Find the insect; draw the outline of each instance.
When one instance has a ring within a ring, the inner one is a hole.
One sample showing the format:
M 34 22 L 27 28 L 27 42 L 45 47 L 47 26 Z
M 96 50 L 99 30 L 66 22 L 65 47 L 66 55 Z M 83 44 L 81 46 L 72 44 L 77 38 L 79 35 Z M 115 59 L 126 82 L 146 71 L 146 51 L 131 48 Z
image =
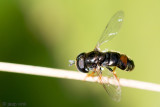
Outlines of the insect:
M 95 47 L 93 51 L 86 53 L 85 52 L 78 55 L 76 59 L 76 61 L 70 60 L 70 65 L 75 64 L 78 70 L 84 73 L 89 73 L 89 71 L 91 71 L 93 72 L 86 77 L 97 75 L 99 80 L 100 84 L 102 84 L 104 88 L 111 98 L 116 101 L 120 101 L 121 95 L 121 90 L 119 82 L 119 78 L 117 76 L 115 71 L 117 66 L 120 70 L 131 71 L 133 70 L 135 66 L 133 60 L 132 60 L 124 54 L 122 54 L 118 52 L 106 51 L 108 52 L 101 52 L 100 50 L 100 46 L 103 44 L 105 44 L 118 34 L 118 32 L 122 24 L 124 15 L 123 11 L 118 11 L 110 20 L 105 29 L 98 42 Z M 105 72 L 109 72 L 108 73 L 109 78 L 107 79 L 101 75 Z M 104 68 L 104 67 L 108 69 L 107 71 L 103 71 L 102 68 Z M 112 84 L 109 82 L 107 82 L 111 79 L 113 84 Z

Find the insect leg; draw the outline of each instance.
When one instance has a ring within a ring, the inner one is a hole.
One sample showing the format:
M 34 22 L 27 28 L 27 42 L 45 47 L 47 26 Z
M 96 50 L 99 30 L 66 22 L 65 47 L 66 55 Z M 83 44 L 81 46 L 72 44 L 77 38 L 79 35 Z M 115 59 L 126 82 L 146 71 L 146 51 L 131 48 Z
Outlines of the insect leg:
M 106 67 L 110 72 L 114 72 L 113 71 L 110 67 L 106 66 Z
M 98 76 L 98 82 L 101 84 L 103 84 L 102 79 L 102 73 L 100 65 L 99 67 L 98 65 L 96 69 L 95 69 Z
M 95 69 L 92 70 L 94 71 L 90 74 L 86 74 L 88 75 L 83 79 L 86 80 L 86 78 L 90 77 L 94 77 L 95 71 Z
M 116 70 L 115 72 L 116 68 L 116 65 L 112 70 L 111 68 L 107 66 L 106 68 L 111 72 L 112 72 L 114 76 L 115 76 L 118 81 L 119 81 L 119 79 L 116 74 Z
M 87 74 L 87 77 L 93 77 L 95 73 L 94 70 L 91 74 Z
M 118 81 L 119 83 L 119 79 L 116 74 L 116 73 L 115 69 L 116 71 L 116 65 L 113 69 L 113 74 L 116 78 Z
M 100 71 L 99 76 L 98 78 L 100 83 L 102 84 L 102 73 Z

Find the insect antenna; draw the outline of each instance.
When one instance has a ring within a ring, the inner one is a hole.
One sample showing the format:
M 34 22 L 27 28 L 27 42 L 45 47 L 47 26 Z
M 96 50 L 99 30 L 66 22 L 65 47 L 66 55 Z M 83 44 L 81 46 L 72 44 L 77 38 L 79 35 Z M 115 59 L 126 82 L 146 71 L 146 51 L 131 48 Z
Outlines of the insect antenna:
M 73 60 L 69 60 L 69 64 L 70 62 L 69 66 L 73 66 L 71 65 L 75 64 L 75 61 Z

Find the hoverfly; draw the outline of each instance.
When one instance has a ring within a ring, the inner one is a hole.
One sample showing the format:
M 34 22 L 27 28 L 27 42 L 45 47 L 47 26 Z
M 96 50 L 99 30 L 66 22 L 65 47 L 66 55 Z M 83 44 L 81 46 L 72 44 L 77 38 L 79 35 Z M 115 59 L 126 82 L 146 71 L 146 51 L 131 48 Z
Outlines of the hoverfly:
M 122 70 L 129 71 L 133 70 L 135 66 L 133 60 L 132 60 L 124 54 L 122 54 L 118 52 L 106 51 L 108 52 L 101 52 L 100 50 L 100 46 L 105 43 L 108 43 L 111 39 L 117 35 L 120 28 L 122 24 L 124 15 L 123 11 L 118 11 L 110 20 L 105 29 L 103 33 L 95 47 L 93 51 L 86 53 L 85 52 L 78 55 L 76 59 L 76 61 L 70 60 L 70 65 L 74 64 L 75 63 L 78 70 L 84 73 L 88 73 L 90 71 L 94 71 L 90 74 L 87 75 L 90 76 L 94 76 L 94 74 L 97 74 L 99 81 L 103 86 L 106 91 L 112 99 L 116 101 L 120 101 L 121 95 L 121 90 L 119 82 L 119 78 L 117 76 L 115 71 L 116 67 L 117 67 Z M 111 84 L 101 75 L 105 72 L 104 70 L 102 74 L 102 68 L 104 67 L 108 69 L 108 71 L 107 69 L 109 75 L 107 76 L 111 76 L 108 78 L 113 80 L 114 81 L 111 81 L 115 83 Z M 111 68 L 112 66 L 113 68 L 113 69 Z

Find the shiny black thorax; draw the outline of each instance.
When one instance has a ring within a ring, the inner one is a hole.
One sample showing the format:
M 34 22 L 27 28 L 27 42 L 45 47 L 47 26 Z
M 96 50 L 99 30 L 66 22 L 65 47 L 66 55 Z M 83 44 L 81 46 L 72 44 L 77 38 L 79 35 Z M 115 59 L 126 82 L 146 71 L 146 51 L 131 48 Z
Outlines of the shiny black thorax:
M 96 51 L 92 51 L 88 53 L 81 53 L 77 58 L 77 68 L 82 72 L 87 73 L 94 68 L 96 68 L 98 66 L 106 67 L 107 68 L 111 71 L 113 70 L 109 67 L 116 66 L 121 69 L 123 70 L 130 71 L 134 68 L 134 64 L 132 60 L 131 60 L 126 56 L 117 52 L 104 52 Z M 125 56 L 127 59 L 127 63 L 125 64 L 123 60 L 122 61 L 121 56 Z

